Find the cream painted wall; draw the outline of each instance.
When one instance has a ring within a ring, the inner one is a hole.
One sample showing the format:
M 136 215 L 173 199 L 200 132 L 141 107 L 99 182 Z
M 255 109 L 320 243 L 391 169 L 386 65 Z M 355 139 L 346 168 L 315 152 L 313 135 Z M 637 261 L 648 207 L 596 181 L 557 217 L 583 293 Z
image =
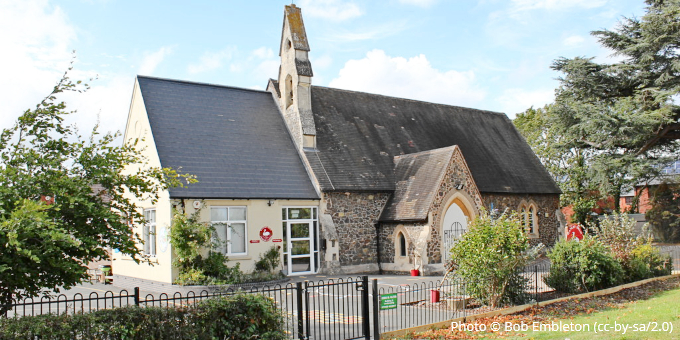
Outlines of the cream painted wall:
M 282 224 L 282 208 L 289 207 L 319 207 L 319 200 L 273 200 L 272 206 L 268 205 L 269 200 L 234 200 L 228 199 L 226 200 L 199 200 L 202 202 L 200 216 L 202 221 L 210 222 L 210 207 L 217 206 L 221 207 L 228 206 L 244 206 L 247 210 L 247 226 L 246 245 L 247 255 L 233 255 L 229 256 L 229 267 L 233 266 L 236 262 L 240 263 L 241 270 L 246 273 L 252 272 L 255 266 L 255 262 L 259 259 L 261 254 L 267 251 L 273 246 L 283 246 L 283 242 L 273 242 L 274 239 L 284 239 Z M 264 227 L 268 227 L 272 230 L 273 234 L 270 240 L 266 242 L 260 238 L 259 233 Z M 189 200 L 184 200 L 184 205 L 187 212 L 192 214 L 195 210 L 193 207 L 193 199 Z M 250 243 L 254 241 L 257 243 Z
M 139 84 L 136 79 L 135 82 L 127 124 L 124 135 L 124 141 L 129 143 L 139 138 L 138 148 L 147 160 L 147 164 L 137 164 L 127 167 L 125 171 L 130 174 L 137 171 L 142 167 L 160 167 L 161 165 L 151 131 L 150 125 L 141 92 L 139 88 Z M 157 241 L 157 255 L 149 259 L 153 265 L 146 263 L 137 264 L 131 257 L 123 255 L 114 251 L 112 258 L 112 268 L 114 274 L 163 282 L 172 282 L 174 277 L 172 267 L 172 251 L 168 244 L 163 252 L 163 243 L 158 236 Z M 133 202 L 143 209 L 156 207 L 156 229 L 158 234 L 162 234 L 162 229 L 170 227 L 171 211 L 168 191 L 164 191 L 159 194 L 159 200 L 155 204 L 147 199 L 140 199 L 130 195 Z M 141 239 L 143 231 L 141 225 L 135 224 L 133 230 Z M 138 244 L 139 248 L 143 249 L 142 244 Z

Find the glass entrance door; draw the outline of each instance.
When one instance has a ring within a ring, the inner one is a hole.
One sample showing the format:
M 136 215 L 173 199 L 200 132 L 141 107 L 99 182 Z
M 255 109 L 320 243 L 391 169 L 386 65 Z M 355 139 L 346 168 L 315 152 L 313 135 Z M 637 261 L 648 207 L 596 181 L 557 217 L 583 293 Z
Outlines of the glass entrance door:
M 312 228 L 311 223 L 307 222 L 302 223 L 289 223 L 289 246 L 290 252 L 288 269 L 290 267 L 290 274 L 309 273 L 314 272 L 314 268 L 312 258 L 312 249 L 311 245 L 312 241 Z
M 307 208 L 283 208 L 283 224 L 284 246 L 284 266 L 288 275 L 294 275 L 315 273 L 318 269 L 318 225 L 315 206 Z

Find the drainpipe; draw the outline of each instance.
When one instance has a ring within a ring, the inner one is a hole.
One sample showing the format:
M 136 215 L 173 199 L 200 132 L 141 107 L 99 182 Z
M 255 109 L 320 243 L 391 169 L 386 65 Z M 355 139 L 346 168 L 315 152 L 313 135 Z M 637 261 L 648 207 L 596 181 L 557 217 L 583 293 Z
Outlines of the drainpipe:
M 376 232 L 376 248 L 377 262 L 379 270 L 379 275 L 383 275 L 383 272 L 381 264 L 381 251 L 379 233 L 379 227 L 380 225 L 377 221 L 374 225 Z

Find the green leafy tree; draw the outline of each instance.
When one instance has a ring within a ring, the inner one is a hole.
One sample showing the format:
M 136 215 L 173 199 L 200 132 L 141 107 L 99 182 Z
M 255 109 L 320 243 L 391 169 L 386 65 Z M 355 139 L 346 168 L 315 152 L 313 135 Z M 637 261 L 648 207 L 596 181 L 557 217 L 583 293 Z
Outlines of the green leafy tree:
M 646 217 L 650 224 L 657 238 L 664 242 L 680 242 L 680 185 L 670 185 L 666 183 L 662 183 L 656 190 L 652 199 L 652 209 L 646 212 Z
M 609 64 L 595 62 L 593 58 L 582 57 L 557 59 L 551 68 L 563 73 L 560 86 L 556 92 L 556 99 L 538 125 L 549 138 L 544 141 L 553 142 L 546 147 L 550 152 L 543 155 L 554 155 L 553 151 L 567 160 L 577 151 L 582 155 L 585 169 L 600 195 L 614 197 L 615 210 L 619 210 L 619 198 L 622 191 L 630 188 L 634 184 L 657 175 L 662 166 L 680 155 L 680 107 L 675 104 L 674 97 L 680 93 L 680 0 L 647 0 L 646 14 L 641 18 L 624 18 L 615 30 L 601 30 L 592 32 L 602 45 L 612 50 L 622 61 Z M 579 177 L 582 169 L 575 169 L 568 174 Z M 539 154 L 542 150 L 540 144 L 532 144 Z M 524 131 L 530 144 L 533 138 Z
M 134 144 L 113 145 L 118 133 L 101 135 L 94 129 L 89 139 L 82 138 L 73 126 L 65 126 L 66 104 L 56 98 L 65 91 L 85 91 L 88 85 L 70 81 L 67 72 L 49 95 L 33 109 L 24 112 L 13 127 L 3 130 L 0 136 L 0 313 L 6 311 L 12 300 L 40 295 L 44 289 L 69 288 L 88 278 L 87 263 L 108 257 L 108 249 L 114 248 L 138 262 L 147 260 L 137 246 L 142 240 L 132 232 L 128 223 L 132 220 L 140 221 L 144 218 L 130 195 L 143 199 L 156 200 L 158 192 L 171 186 L 183 185 L 182 177 L 193 182 L 191 176 L 181 176 L 174 170 L 149 167 L 133 172 L 124 172 L 125 166 L 146 162 Z M 96 184 L 100 189 L 92 190 Z
M 483 303 L 495 307 L 509 303 L 522 303 L 527 297 L 524 293 L 528 281 L 521 276 L 521 271 L 530 260 L 536 255 L 539 248 L 530 248 L 525 230 L 516 214 L 509 214 L 505 213 L 496 218 L 484 211 L 470 223 L 469 229 L 451 249 L 451 265 L 453 269 L 454 276 L 462 278 L 465 283 L 465 289 L 468 294 Z
M 554 105 L 547 105 L 543 108 L 529 108 L 525 112 L 518 114 L 513 123 L 524 137 L 563 192 L 561 199 L 561 206 L 571 206 L 574 211 L 572 221 L 584 225 L 588 225 L 592 210 L 596 206 L 596 202 L 601 198 L 597 189 L 597 183 L 592 179 L 593 173 L 587 161 L 593 154 L 588 150 L 574 147 L 563 147 L 565 140 L 571 139 L 552 126 L 550 121 Z

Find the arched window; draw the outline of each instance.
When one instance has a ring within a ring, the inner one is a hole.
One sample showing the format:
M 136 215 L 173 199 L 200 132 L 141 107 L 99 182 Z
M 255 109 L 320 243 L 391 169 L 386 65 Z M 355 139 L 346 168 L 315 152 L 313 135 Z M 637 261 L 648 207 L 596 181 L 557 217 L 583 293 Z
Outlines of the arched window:
M 532 203 L 521 202 L 519 208 L 519 215 L 521 223 L 528 235 L 533 238 L 538 237 L 538 210 L 535 203 L 531 202 Z
M 406 240 L 404 234 L 400 232 L 398 235 L 399 249 L 399 255 L 403 257 L 403 256 L 407 256 L 407 247 Z
M 528 210 L 527 219 L 527 230 L 529 234 L 535 234 L 535 226 L 536 212 L 536 208 L 532 205 L 531 205 Z
M 293 91 L 292 76 L 288 74 L 285 80 L 284 94 L 285 102 L 285 106 L 286 108 L 290 107 L 293 103 Z

